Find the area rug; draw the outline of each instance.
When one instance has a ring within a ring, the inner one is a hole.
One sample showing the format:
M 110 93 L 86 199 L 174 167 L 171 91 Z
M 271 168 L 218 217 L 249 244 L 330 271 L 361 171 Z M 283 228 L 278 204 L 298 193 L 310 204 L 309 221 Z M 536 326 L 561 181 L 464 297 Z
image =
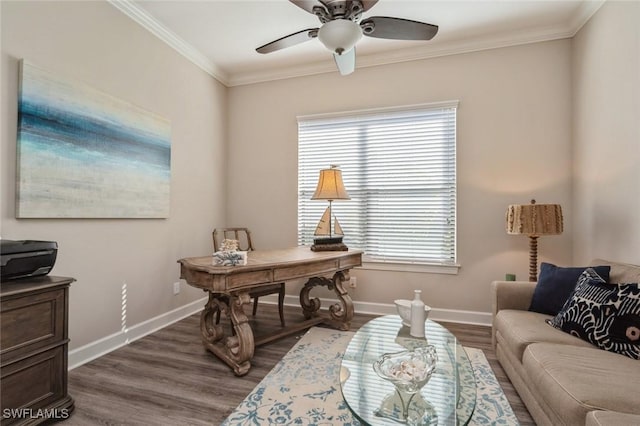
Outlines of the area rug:
M 343 398 L 340 388 L 339 375 L 342 356 L 354 333 L 315 327 L 309 330 L 242 402 L 222 424 L 226 426 L 247 425 L 261 426 L 266 425 L 310 425 L 325 426 L 333 425 L 360 426 L 360 422 L 352 415 Z M 474 425 L 519 425 L 518 421 L 505 396 L 483 352 L 479 349 L 465 348 L 472 364 L 477 383 L 476 400 L 476 408 L 469 424 Z

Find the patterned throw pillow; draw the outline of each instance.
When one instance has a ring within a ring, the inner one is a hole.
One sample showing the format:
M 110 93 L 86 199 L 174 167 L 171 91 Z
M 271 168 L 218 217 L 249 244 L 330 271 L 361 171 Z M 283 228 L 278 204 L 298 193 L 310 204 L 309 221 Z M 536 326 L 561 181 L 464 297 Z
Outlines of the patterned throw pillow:
M 561 310 L 554 318 L 546 321 L 552 326 L 589 342 L 604 350 L 615 352 L 636 359 L 640 359 L 640 291 L 638 283 L 628 284 L 607 284 L 593 269 L 588 268 L 581 275 L 574 291 Z

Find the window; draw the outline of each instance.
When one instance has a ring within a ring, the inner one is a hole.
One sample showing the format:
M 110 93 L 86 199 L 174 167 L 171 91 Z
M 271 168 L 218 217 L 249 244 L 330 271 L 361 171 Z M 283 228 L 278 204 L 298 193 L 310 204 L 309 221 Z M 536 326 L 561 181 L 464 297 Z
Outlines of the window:
M 365 261 L 399 263 L 416 263 L 446 265 L 456 265 L 456 116 L 457 102 L 442 103 L 363 112 L 298 117 L 298 244 L 312 245 L 314 230 L 328 202 L 310 199 L 315 190 L 320 170 L 335 164 L 340 166 L 345 186 L 352 199 L 333 201 L 332 210 L 344 231 L 344 241 L 349 247 L 365 250 Z

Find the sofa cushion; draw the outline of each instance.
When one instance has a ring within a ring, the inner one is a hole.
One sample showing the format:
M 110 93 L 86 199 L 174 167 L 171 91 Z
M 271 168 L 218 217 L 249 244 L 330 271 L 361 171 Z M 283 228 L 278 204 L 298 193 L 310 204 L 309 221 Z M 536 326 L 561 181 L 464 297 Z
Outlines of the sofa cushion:
M 523 367 L 529 379 L 529 386 L 533 392 L 543 399 L 547 407 L 567 425 L 585 424 L 587 412 L 595 410 L 607 410 L 640 415 L 640 404 L 638 404 L 637 385 L 640 381 L 640 363 L 630 358 L 595 348 L 587 348 L 575 346 L 544 343 L 536 343 L 528 346 L 523 356 Z
M 629 414 L 607 411 L 593 411 L 587 414 L 586 426 L 605 426 L 640 425 L 640 415 Z
M 498 342 L 511 352 L 521 362 L 524 351 L 529 344 L 539 342 L 549 342 L 586 347 L 593 347 L 592 345 L 576 337 L 563 332 L 546 324 L 545 320 L 551 318 L 550 316 L 529 311 L 515 310 L 500 310 L 497 314 L 494 320 L 494 326 Z
M 565 302 L 569 299 L 577 284 L 578 279 L 587 267 L 559 267 L 550 263 L 542 262 L 540 268 L 540 272 L 538 280 L 529 309 L 531 311 L 551 315 L 556 315 L 562 308 Z M 607 265 L 605 266 L 596 266 L 592 267 L 607 283 L 611 267 Z
M 582 275 L 571 299 L 566 303 L 561 312 L 548 322 L 554 327 L 581 338 L 605 350 L 625 355 L 634 359 L 640 359 L 640 290 L 637 283 L 633 284 L 607 284 L 589 268 Z
M 596 259 L 591 262 L 591 265 L 609 265 L 611 266 L 609 283 L 631 283 L 640 282 L 640 266 L 614 262 L 600 259 Z

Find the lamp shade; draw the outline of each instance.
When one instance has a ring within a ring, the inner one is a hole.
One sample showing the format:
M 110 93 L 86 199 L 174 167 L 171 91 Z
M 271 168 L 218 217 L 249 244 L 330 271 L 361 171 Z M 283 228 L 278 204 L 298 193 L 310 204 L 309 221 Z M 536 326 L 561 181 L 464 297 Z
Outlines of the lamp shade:
M 321 170 L 317 187 L 311 199 L 314 200 L 348 200 L 350 198 L 344 186 L 342 178 L 342 171 L 335 166 L 331 166 L 331 168 Z
M 362 30 L 358 24 L 348 19 L 336 19 L 325 23 L 318 32 L 318 38 L 325 46 L 329 50 L 338 54 L 339 55 L 352 49 L 362 36 Z
M 557 204 L 537 204 L 532 199 L 531 204 L 523 205 L 509 205 L 506 215 L 506 229 L 508 234 L 518 235 L 519 234 L 531 236 L 552 235 L 563 233 L 563 219 L 561 206 Z

